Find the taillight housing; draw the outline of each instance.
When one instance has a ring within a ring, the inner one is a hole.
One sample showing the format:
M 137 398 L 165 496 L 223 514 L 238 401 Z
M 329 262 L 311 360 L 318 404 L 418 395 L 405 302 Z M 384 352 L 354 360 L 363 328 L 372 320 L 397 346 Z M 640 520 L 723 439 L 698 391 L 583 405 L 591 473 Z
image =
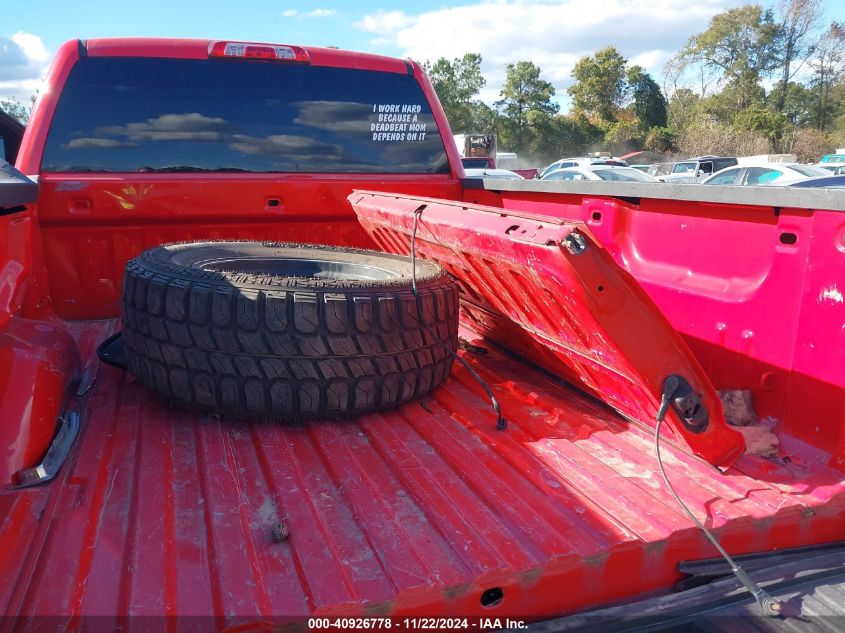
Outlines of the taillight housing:
M 310 63 L 309 53 L 303 48 L 296 46 L 239 42 L 216 41 L 210 43 L 208 51 L 209 57 L 223 57 L 305 63 Z

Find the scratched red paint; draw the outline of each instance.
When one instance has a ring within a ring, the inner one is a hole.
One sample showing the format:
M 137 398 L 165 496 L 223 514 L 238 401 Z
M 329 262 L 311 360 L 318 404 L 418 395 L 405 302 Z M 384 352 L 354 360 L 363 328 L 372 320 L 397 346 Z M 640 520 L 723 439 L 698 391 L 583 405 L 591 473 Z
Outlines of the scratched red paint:
M 348 197 L 361 222 L 382 249 L 408 255 L 415 210 L 423 208 L 415 241 L 420 255 L 437 261 L 456 277 L 461 285 L 463 308 L 483 334 L 520 354 L 540 359 L 547 367 L 600 398 L 627 417 L 652 427 L 660 402 L 663 379 L 672 373 L 686 377 L 699 393 L 710 414 L 709 426 L 702 432 L 690 432 L 673 412 L 669 417 L 680 442 L 711 463 L 722 468 L 730 467 L 745 449 L 741 435 L 726 425 L 717 393 L 688 348 L 632 277 L 619 268 L 581 222 L 564 221 L 523 214 L 508 214 L 499 209 L 458 202 L 371 192 L 355 191 Z M 564 245 L 573 233 L 587 245 L 581 254 L 573 254 Z
M 0 530 L 3 543 L 17 543 L 0 555 L 0 578 L 24 580 L 1 585 L 6 614 L 228 614 L 230 624 L 273 614 L 350 613 L 529 615 L 565 613 L 663 588 L 675 581 L 677 560 L 712 556 L 709 546 L 672 501 L 656 476 L 649 433 L 522 362 L 503 355 L 465 327 L 460 335 L 483 349 L 463 355 L 496 392 L 511 426 L 499 433 L 487 398 L 475 380 L 460 365 L 432 396 L 394 412 L 343 423 L 313 423 L 305 426 L 228 422 L 167 408 L 121 371 L 104 366 L 92 391 L 85 431 L 71 464 L 53 486 L 17 494 Z M 667 442 L 666 463 L 680 493 L 736 553 L 839 539 L 845 502 L 840 472 L 823 466 L 814 470 L 786 469 L 747 455 L 724 475 Z M 111 330 L 110 321 L 75 326 L 85 355 Z M 481 606 L 480 594 L 491 586 L 504 588 L 505 600 L 492 610 Z M 281 518 L 291 527 L 289 540 L 273 543 L 271 525 Z

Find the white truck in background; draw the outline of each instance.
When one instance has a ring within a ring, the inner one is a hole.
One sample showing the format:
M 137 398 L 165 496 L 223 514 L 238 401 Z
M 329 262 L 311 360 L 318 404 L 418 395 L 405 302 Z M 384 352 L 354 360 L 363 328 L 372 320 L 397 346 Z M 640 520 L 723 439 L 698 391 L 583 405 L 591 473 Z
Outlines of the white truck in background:
M 497 140 L 495 134 L 468 133 L 453 135 L 462 163 L 465 168 L 497 168 Z
M 772 154 L 766 155 L 743 156 L 737 157 L 737 162 L 738 166 L 756 165 L 763 163 L 776 163 L 787 164 L 799 162 L 796 154 Z
M 512 152 L 496 152 L 496 162 L 497 168 L 511 170 L 515 170 L 519 168 L 519 160 L 517 154 Z

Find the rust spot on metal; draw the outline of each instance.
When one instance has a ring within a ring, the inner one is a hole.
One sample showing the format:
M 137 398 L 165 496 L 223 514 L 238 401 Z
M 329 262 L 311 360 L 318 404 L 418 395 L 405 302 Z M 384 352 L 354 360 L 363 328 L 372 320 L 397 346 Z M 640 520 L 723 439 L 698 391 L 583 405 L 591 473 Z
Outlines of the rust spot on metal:
M 271 534 L 273 542 L 278 543 L 285 541 L 289 538 L 290 533 L 290 529 L 286 523 L 277 523 L 272 526 Z

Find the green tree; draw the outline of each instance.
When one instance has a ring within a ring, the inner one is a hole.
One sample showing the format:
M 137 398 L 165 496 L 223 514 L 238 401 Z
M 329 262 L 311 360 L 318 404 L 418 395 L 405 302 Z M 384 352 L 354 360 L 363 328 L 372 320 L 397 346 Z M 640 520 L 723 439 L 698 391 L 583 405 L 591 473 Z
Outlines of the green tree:
M 780 29 L 774 21 L 773 12 L 756 5 L 748 5 L 724 11 L 712 18 L 707 30 L 691 38 L 687 46 L 679 53 L 680 57 L 705 66 L 711 70 L 722 73 L 725 85 L 730 87 L 736 100 L 734 112 L 737 112 L 749 106 L 759 97 L 760 83 L 762 79 L 769 76 L 778 65 L 778 37 Z
M 618 155 L 625 154 L 634 149 L 640 149 L 643 147 L 644 137 L 642 129 L 638 122 L 632 119 L 609 122 L 604 122 L 604 149 L 607 149 Z
M 463 57 L 450 60 L 442 57 L 432 64 L 427 62 L 423 64 L 447 116 L 453 132 L 485 132 L 489 130 L 476 127 L 480 122 L 485 120 L 489 108 L 476 99 L 480 89 L 486 85 L 486 81 L 481 72 L 482 55 L 467 52 Z
M 536 165 L 545 165 L 564 156 L 584 154 L 591 145 L 602 143 L 603 132 L 582 116 L 556 114 L 552 115 L 535 110 L 528 114 L 529 128 L 530 132 L 525 143 L 518 149 L 522 159 Z
M 835 117 L 836 103 L 831 97 L 832 89 L 843 80 L 845 73 L 845 22 L 841 23 L 833 22 L 816 47 L 813 57 L 809 62 L 814 72 L 810 83 L 816 96 L 816 106 L 815 127 L 823 131 L 832 123 Z
M 485 133 L 490 133 L 495 132 L 498 124 L 498 116 L 495 110 L 481 101 L 475 100 L 470 104 L 469 111 L 470 122 L 465 131 Z
M 701 101 L 703 111 L 715 119 L 730 124 L 744 110 L 750 107 L 765 104 L 766 94 L 763 86 L 759 83 L 750 83 L 743 85 L 734 82 L 726 84 L 720 91 L 707 97 Z
M 786 107 L 789 83 L 813 54 L 819 41 L 818 31 L 822 10 L 820 0 L 781 0 L 778 13 L 780 18 L 779 31 L 777 37 L 778 62 L 780 66 L 780 77 L 773 101 L 776 111 L 783 113 Z
M 629 68 L 627 75 L 628 90 L 633 100 L 633 110 L 642 129 L 646 130 L 655 127 L 665 127 L 667 123 L 667 102 L 659 86 L 654 80 L 642 67 L 636 65 Z
M 643 149 L 659 153 L 668 153 L 676 150 L 677 138 L 676 134 L 666 127 L 652 127 L 647 134 L 643 145 Z
M 793 126 L 804 126 L 811 125 L 814 119 L 815 111 L 814 107 L 815 96 L 812 90 L 801 84 L 792 81 L 787 84 L 785 94 L 780 83 L 774 86 L 768 97 L 768 101 L 774 105 L 774 110 L 780 114 Z
M 520 61 L 515 64 L 508 64 L 506 68 L 506 78 L 500 94 L 501 98 L 496 105 L 503 117 L 500 129 L 506 142 L 500 146 L 506 146 L 512 151 L 519 152 L 530 143 L 532 135 L 544 119 L 537 115 L 554 115 L 560 107 L 552 101 L 555 91 L 553 85 L 540 77 L 541 69 L 530 61 Z
M 621 107 L 626 95 L 626 70 L 627 60 L 612 46 L 600 50 L 593 56 L 582 57 L 573 68 L 572 75 L 575 81 L 567 90 L 576 111 L 581 111 L 607 121 L 613 121 L 617 112 Z
M 788 129 L 788 121 L 784 115 L 770 110 L 761 105 L 753 105 L 739 112 L 735 118 L 733 124 L 734 128 L 741 132 L 745 131 L 758 133 L 771 143 L 772 148 L 777 148 Z
M 818 162 L 824 154 L 828 152 L 831 146 L 831 140 L 825 133 L 813 128 L 807 128 L 803 129 L 798 129 L 794 131 L 788 151 L 795 154 L 800 162 Z
M 0 110 L 6 113 L 16 119 L 21 123 L 25 125 L 28 121 L 32 107 L 27 107 L 13 98 L 0 99 Z
M 685 130 L 699 118 L 703 110 L 701 97 L 691 89 L 687 88 L 678 88 L 673 93 L 667 109 L 667 121 L 669 129 L 676 134 L 683 134 Z

